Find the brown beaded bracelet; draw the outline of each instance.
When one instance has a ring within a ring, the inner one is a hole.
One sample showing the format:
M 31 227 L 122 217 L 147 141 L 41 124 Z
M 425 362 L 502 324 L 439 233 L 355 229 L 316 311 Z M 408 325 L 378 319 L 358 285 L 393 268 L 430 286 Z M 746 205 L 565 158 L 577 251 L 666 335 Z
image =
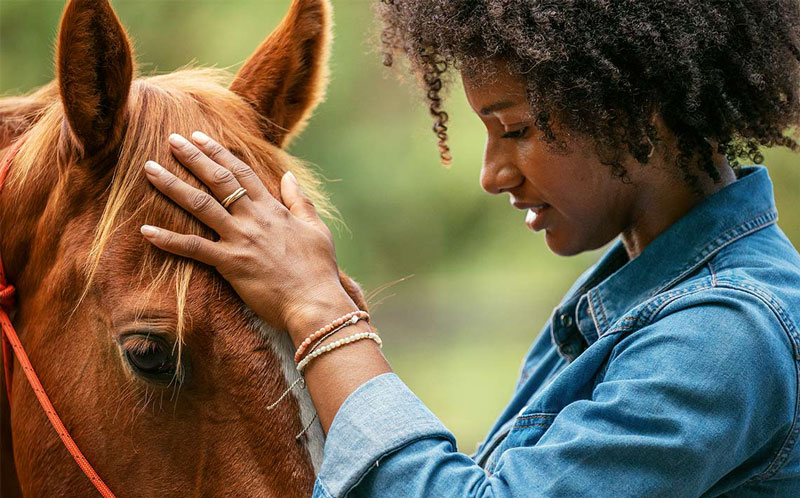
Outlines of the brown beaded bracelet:
M 295 363 L 299 362 L 309 345 L 314 341 L 338 328 L 341 328 L 346 325 L 350 325 L 346 322 L 351 321 L 353 325 L 358 321 L 363 319 L 369 322 L 370 317 L 368 313 L 362 310 L 358 310 L 346 314 L 338 318 L 324 327 L 319 329 L 305 339 L 299 346 L 294 357 Z

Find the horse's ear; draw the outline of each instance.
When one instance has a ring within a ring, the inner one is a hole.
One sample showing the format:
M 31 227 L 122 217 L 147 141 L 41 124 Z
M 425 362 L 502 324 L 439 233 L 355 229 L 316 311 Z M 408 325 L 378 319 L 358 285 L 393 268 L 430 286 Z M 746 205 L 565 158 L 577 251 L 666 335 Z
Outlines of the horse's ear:
M 117 143 L 122 135 L 126 104 L 133 76 L 133 58 L 129 40 L 119 20 L 107 0 L 70 0 L 65 9 L 59 30 L 56 62 L 59 88 L 68 123 L 80 152 L 85 156 L 98 153 Z
M 331 36 L 331 8 L 328 0 L 294 0 L 286 17 L 247 60 L 236 75 L 230 89 L 253 105 L 266 121 L 264 133 L 267 139 L 278 146 L 284 146 L 290 137 L 301 131 L 311 113 L 323 98 L 327 80 L 328 59 Z

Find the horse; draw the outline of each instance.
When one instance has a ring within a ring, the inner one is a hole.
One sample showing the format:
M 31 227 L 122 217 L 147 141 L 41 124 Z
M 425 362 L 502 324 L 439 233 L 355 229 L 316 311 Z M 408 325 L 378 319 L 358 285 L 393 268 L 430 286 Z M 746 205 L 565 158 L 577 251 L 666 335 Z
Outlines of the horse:
M 167 74 L 139 76 L 129 38 L 108 0 L 69 0 L 58 30 L 55 80 L 25 95 L 0 99 L 0 155 L 16 146 L 0 200 L 0 251 L 8 279 L 16 288 L 16 299 L 9 316 L 61 420 L 102 480 L 119 496 L 289 497 L 310 496 L 321 459 L 324 437 L 307 391 L 301 386 L 280 397 L 298 379 L 293 360 L 294 347 L 285 332 L 271 328 L 246 306 L 214 269 L 155 249 L 138 232 L 139 225 L 152 224 L 213 239 L 216 235 L 155 190 L 144 177 L 143 164 L 151 158 L 195 186 L 206 189 L 171 156 L 167 135 L 203 130 L 251 166 L 272 194 L 279 198 L 279 178 L 291 169 L 322 212 L 334 213 L 315 172 L 283 149 L 304 127 L 325 93 L 331 37 L 331 7 L 328 0 L 294 0 L 283 20 L 232 76 L 227 70 L 192 67 Z M 23 375 L 10 375 L 9 396 L 0 393 L 2 496 L 90 496 L 96 492 L 59 440 Z M 361 309 L 367 309 L 359 286 L 340 270 L 341 283 Z M 20 363 L 13 359 L 9 371 L 20 372 Z

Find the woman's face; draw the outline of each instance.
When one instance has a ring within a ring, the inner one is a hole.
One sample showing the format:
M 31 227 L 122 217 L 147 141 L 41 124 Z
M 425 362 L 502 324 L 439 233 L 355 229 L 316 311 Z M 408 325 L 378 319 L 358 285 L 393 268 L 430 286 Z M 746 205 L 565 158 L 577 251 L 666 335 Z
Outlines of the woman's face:
M 592 140 L 577 137 L 557 128 L 557 123 L 550 123 L 557 138 L 568 145 L 567 154 L 551 151 L 547 143 L 538 138 L 533 115 L 526 99 L 524 82 L 517 76 L 509 72 L 504 64 L 495 64 L 497 77 L 489 81 L 463 76 L 463 82 L 470 105 L 486 126 L 487 137 L 480 179 L 482 188 L 492 194 L 509 193 L 511 205 L 525 212 L 525 223 L 534 231 L 544 230 L 547 245 L 554 253 L 566 256 L 601 247 L 632 225 L 635 188 L 612 176 L 611 167 L 600 163 L 594 152 Z

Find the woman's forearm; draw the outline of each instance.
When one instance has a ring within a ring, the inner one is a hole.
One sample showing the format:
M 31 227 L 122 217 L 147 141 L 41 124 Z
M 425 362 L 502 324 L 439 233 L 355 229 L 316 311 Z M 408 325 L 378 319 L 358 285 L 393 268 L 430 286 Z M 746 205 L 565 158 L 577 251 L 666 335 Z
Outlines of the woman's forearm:
M 304 370 L 305 379 L 323 429 L 326 434 L 341 405 L 349 395 L 365 382 L 374 377 L 392 370 L 377 344 L 371 340 L 365 339 L 342 346 L 320 356 L 311 361 Z M 307 307 L 297 313 L 287 325 L 295 348 L 310 334 L 337 318 L 359 308 L 342 288 L 341 291 L 333 290 L 320 297 L 315 305 Z M 334 334 L 321 345 L 328 344 L 334 341 L 357 333 L 370 331 L 370 326 L 364 321 L 360 321 L 353 325 L 348 326 Z

